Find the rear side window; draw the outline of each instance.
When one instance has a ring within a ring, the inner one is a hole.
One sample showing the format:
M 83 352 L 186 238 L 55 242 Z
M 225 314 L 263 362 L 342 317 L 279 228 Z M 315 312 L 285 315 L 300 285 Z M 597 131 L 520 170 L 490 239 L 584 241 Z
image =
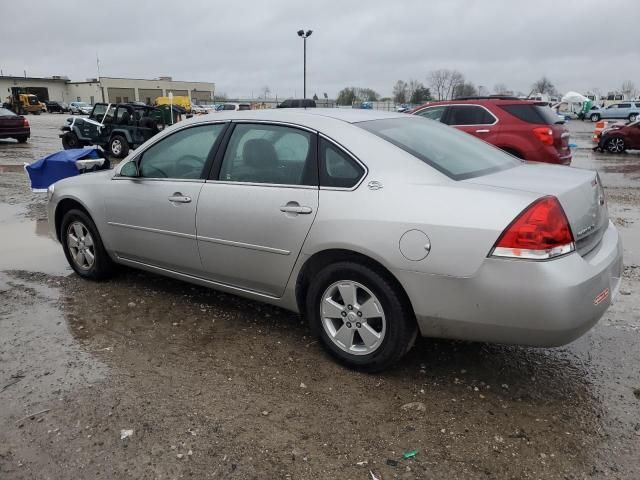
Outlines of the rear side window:
M 249 109 L 251 109 L 250 105 L 246 104 L 240 104 L 238 109 L 241 111 L 251 110 Z
M 532 124 L 539 124 L 550 125 L 562 122 L 550 107 L 533 104 L 514 104 L 512 105 L 500 105 L 501 108 L 522 121 Z
M 426 108 L 416 113 L 416 115 L 422 116 L 422 117 L 437 121 L 440 121 L 443 116 L 445 111 L 447 107 L 445 106 L 438 106 Z
M 455 105 L 449 107 L 449 111 L 446 117 L 445 123 L 449 125 L 484 125 L 493 124 L 496 120 L 486 109 L 475 105 Z
M 619 108 L 630 108 L 631 106 L 631 104 L 627 103 L 622 103 L 624 104 L 619 104 Z
M 354 123 L 358 126 L 378 136 L 410 154 L 456 181 L 480 176 L 514 167 L 522 163 L 510 155 L 464 132 L 437 122 L 427 121 L 417 116 L 407 116 L 403 118 L 395 118 Z
M 320 139 L 320 186 L 340 188 L 352 188 L 357 184 L 364 173 L 364 168 L 352 159 L 350 156 L 330 142 L 324 139 Z

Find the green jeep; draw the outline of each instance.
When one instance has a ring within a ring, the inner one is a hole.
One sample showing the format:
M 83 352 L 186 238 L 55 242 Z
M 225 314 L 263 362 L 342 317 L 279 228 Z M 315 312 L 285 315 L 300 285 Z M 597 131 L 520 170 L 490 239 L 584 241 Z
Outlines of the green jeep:
M 157 108 L 140 104 L 128 103 L 112 104 L 96 103 L 89 117 L 76 117 L 66 118 L 67 125 L 60 128 L 64 133 L 60 134 L 64 149 L 81 148 L 85 146 L 97 145 L 116 158 L 123 158 L 128 155 L 130 149 L 134 149 L 159 132 L 165 125 L 161 111 Z

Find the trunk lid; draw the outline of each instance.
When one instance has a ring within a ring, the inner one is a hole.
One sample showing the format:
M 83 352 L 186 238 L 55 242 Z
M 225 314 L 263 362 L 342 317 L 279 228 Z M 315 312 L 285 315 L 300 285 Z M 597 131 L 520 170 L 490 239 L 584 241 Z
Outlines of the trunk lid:
M 607 227 L 609 218 L 603 189 L 596 171 L 537 163 L 531 163 L 492 174 L 465 180 L 464 182 L 512 190 L 516 190 L 535 193 L 541 196 L 550 195 L 557 197 L 567 216 L 573 235 L 578 253 L 584 256 L 598 245 Z
M 8 128 L 22 128 L 24 123 L 23 117 L 14 115 L 0 115 L 0 126 Z

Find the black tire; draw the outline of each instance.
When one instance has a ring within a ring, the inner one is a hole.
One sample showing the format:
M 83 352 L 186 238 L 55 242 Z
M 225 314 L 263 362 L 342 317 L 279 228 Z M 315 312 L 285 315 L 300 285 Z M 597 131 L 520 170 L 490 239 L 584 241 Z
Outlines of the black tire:
M 411 307 L 403 292 L 383 274 L 367 266 L 353 262 L 345 261 L 326 266 L 314 277 L 307 293 L 306 302 L 306 315 L 312 328 L 320 337 L 325 347 L 338 361 L 351 368 L 369 372 L 382 371 L 400 360 L 412 347 L 417 335 L 417 324 Z M 386 319 L 386 331 L 381 343 L 372 353 L 359 355 L 349 353 L 340 348 L 329 336 L 323 325 L 320 311 L 324 293 L 330 286 L 341 281 L 350 281 L 359 283 L 371 291 L 379 300 Z
M 77 136 L 74 132 L 68 132 L 63 135 L 62 140 L 62 145 L 65 150 L 81 148 L 80 142 Z
M 28 138 L 27 136 L 18 136 L 20 137 L 16 137 L 16 141 L 17 139 L 18 143 L 20 143 L 22 144 L 27 142 Z
M 62 221 L 60 229 L 60 237 L 64 252 L 68 262 L 75 272 L 80 276 L 86 279 L 95 280 L 102 280 L 108 278 L 113 274 L 114 264 L 105 249 L 100 236 L 94 223 L 90 217 L 83 211 L 76 209 L 72 209 L 65 214 Z M 71 226 L 77 224 L 83 225 L 90 234 L 93 241 L 93 247 L 92 252 L 94 256 L 93 263 L 87 268 L 82 268 L 74 259 L 69 243 L 71 240 L 68 234 L 70 230 Z
M 111 138 L 109 142 L 108 149 L 111 154 L 116 158 L 122 159 L 128 155 L 130 147 L 125 137 L 118 134 L 114 134 Z M 115 147 L 116 151 L 113 151 Z
M 600 115 L 596 113 L 590 115 L 590 119 L 592 122 L 596 122 L 600 120 Z
M 604 143 L 604 147 L 607 152 L 614 154 L 619 154 L 624 153 L 626 149 L 626 145 L 624 139 L 619 136 L 614 136 L 607 139 Z
M 638 114 L 634 113 L 631 113 L 628 118 L 629 122 L 633 122 L 638 118 Z

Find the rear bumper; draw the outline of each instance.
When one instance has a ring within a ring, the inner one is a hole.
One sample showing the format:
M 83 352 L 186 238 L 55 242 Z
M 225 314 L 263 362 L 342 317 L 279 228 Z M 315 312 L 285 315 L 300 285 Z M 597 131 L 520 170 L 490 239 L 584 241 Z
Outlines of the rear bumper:
M 13 138 L 27 136 L 25 137 L 30 137 L 30 128 L 18 128 L 14 129 L 6 130 L 1 130 L 0 133 L 0 138 Z
M 566 344 L 581 336 L 597 323 L 618 293 L 623 268 L 621 238 L 611 221 L 600 244 L 584 258 L 575 252 L 561 258 L 543 262 L 488 258 L 474 276 L 466 278 L 428 275 L 409 271 L 394 272 L 406 291 L 412 303 L 422 335 L 476 341 L 541 346 L 558 346 Z
M 530 161 L 564 165 L 570 165 L 572 160 L 572 155 L 570 149 L 567 153 L 558 151 L 554 146 L 546 146 L 538 150 L 531 152 L 526 156 L 526 160 Z

